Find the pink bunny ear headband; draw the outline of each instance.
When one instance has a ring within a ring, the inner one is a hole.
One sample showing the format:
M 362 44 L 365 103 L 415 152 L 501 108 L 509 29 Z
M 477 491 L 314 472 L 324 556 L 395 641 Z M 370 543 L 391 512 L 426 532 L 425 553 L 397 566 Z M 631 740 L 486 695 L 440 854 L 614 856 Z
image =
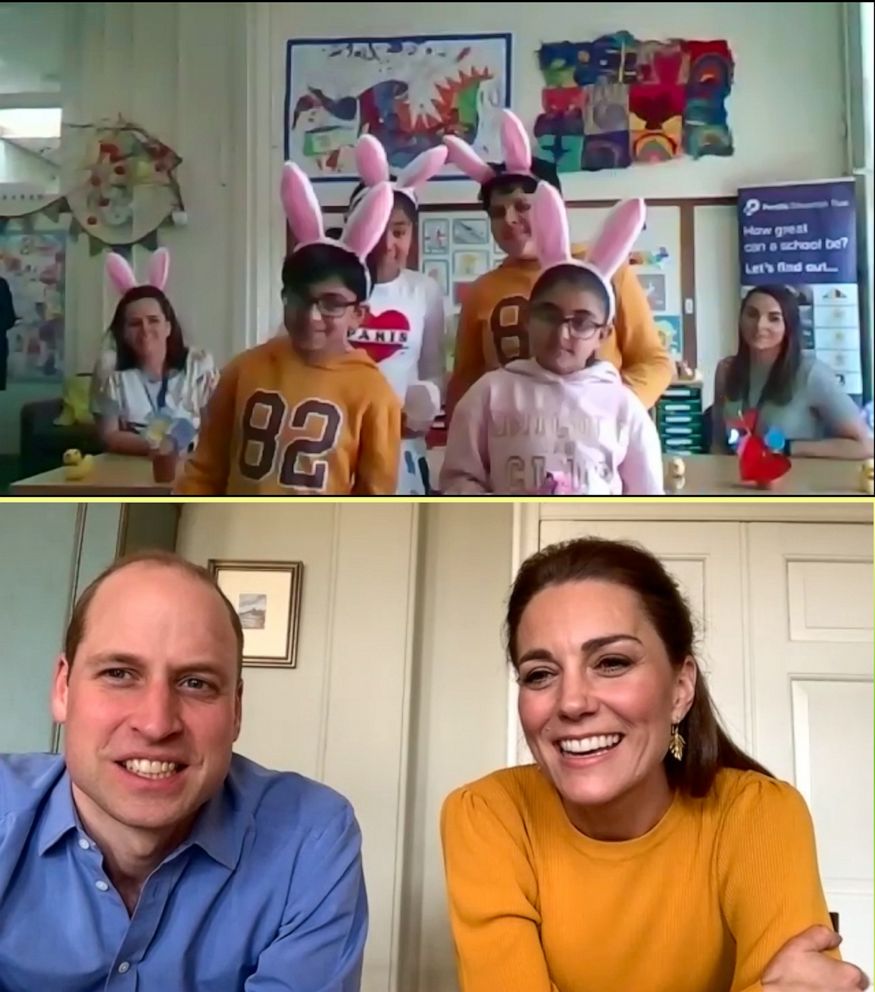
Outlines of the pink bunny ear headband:
M 476 153 L 468 143 L 454 136 L 445 136 L 443 140 L 448 150 L 448 161 L 458 167 L 462 172 L 482 186 L 499 175 L 528 177 L 535 178 L 532 172 L 532 155 L 529 137 L 521 120 L 510 110 L 504 108 L 501 112 L 501 134 L 505 171 L 498 173 Z
M 428 149 L 412 160 L 398 175 L 396 180 L 392 183 L 389 165 L 384 147 L 373 135 L 365 134 L 359 138 L 355 148 L 356 165 L 364 188 L 357 193 L 349 205 L 351 209 L 358 203 L 368 190 L 383 182 L 390 182 L 394 191 L 402 193 L 410 199 L 415 207 L 418 202 L 419 190 L 444 167 L 448 154 L 448 149 L 442 145 Z
M 392 188 L 388 182 L 382 182 L 370 188 L 352 211 L 339 239 L 328 238 L 325 234 L 321 209 L 311 183 L 305 173 L 295 163 L 285 163 L 283 170 L 281 185 L 281 198 L 289 225 L 297 243 L 293 253 L 313 244 L 333 245 L 357 259 L 365 274 L 369 294 L 371 286 L 371 278 L 366 259 L 381 238 L 391 215 L 394 199 Z
M 140 283 L 137 279 L 129 262 L 118 253 L 110 252 L 107 257 L 105 265 L 106 275 L 117 291 L 122 296 L 130 290 L 141 285 L 148 285 L 164 292 L 169 275 L 170 255 L 166 248 L 159 248 L 151 255 L 148 271 L 148 277 L 145 283 Z
M 562 195 L 549 183 L 540 182 L 533 197 L 531 226 L 536 253 L 544 272 L 561 265 L 572 265 L 587 269 L 595 275 L 607 292 L 609 303 L 608 322 L 613 320 L 616 310 L 616 302 L 611 279 L 627 258 L 631 248 L 644 226 L 646 211 L 644 199 L 637 198 L 619 202 L 613 207 L 588 251 L 584 261 L 572 256 L 568 220 Z

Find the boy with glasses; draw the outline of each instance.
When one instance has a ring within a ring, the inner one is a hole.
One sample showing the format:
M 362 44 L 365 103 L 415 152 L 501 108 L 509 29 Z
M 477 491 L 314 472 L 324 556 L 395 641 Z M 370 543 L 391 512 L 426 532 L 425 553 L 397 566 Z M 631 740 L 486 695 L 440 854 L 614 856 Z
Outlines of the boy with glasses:
M 234 358 L 223 372 L 204 419 L 198 444 L 177 491 L 186 495 L 389 495 L 395 492 L 400 453 L 401 404 L 374 361 L 347 341 L 362 319 L 372 282 L 365 260 L 382 235 L 393 206 L 393 192 L 388 182 L 370 190 L 351 215 L 341 240 L 325 237 L 319 207 L 306 175 L 294 165 L 284 167 L 282 198 L 298 247 L 286 258 L 282 273 L 285 335 L 276 337 Z
M 566 212 L 560 194 L 551 185 L 541 182 L 533 198 L 531 230 L 541 270 L 523 317 L 533 358 L 515 360 L 481 377 L 462 398 L 451 423 L 439 487 L 443 494 L 640 495 L 663 494 L 661 451 L 656 428 L 642 402 L 623 382 L 614 364 L 596 357 L 617 313 L 612 277 L 624 260 L 645 222 L 643 200 L 623 202 L 611 212 L 585 261 L 572 257 Z

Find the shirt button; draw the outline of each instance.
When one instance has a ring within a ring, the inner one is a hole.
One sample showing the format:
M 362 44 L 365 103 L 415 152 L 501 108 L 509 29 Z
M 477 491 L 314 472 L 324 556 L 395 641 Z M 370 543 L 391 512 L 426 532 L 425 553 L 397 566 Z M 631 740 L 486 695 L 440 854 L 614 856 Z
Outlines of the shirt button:
M 109 886 L 106 882 L 102 880 L 98 880 L 95 884 L 97 889 L 102 892 L 108 892 Z
M 90 844 L 88 840 L 84 838 L 80 838 L 78 842 L 79 847 L 84 850 L 89 850 Z
M 129 962 L 122 962 L 117 969 L 119 974 L 125 974 L 129 970 L 130 966 Z

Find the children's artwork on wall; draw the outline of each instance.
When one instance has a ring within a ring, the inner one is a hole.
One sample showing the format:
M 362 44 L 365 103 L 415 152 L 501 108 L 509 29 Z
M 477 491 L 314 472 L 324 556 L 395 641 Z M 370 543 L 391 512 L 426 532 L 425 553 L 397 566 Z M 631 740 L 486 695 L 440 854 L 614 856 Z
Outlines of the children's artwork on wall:
M 653 318 L 663 346 L 670 354 L 673 359 L 677 360 L 683 357 L 683 345 L 682 322 L 681 317 L 677 315 L 667 315 L 661 314 Z
M 447 260 L 441 259 L 425 258 L 423 262 L 423 272 L 437 283 L 440 286 L 443 297 L 449 297 L 450 291 L 449 264 Z
M 23 382 L 59 382 L 63 376 L 64 349 L 65 275 L 67 232 L 63 230 L 20 233 L 7 230 L 0 234 L 0 275 L 9 283 L 15 311 L 20 320 L 8 332 L 9 354 L 7 367 L 9 380 Z
M 346 181 L 357 179 L 353 148 L 360 134 L 371 133 L 384 144 L 392 171 L 397 172 L 423 151 L 440 144 L 444 135 L 455 135 L 465 140 L 487 161 L 500 159 L 499 111 L 510 106 L 512 36 L 508 34 L 451 35 L 291 40 L 287 43 L 284 148 L 286 159 L 296 162 L 314 181 Z M 448 169 L 443 178 L 460 177 L 457 170 Z
M 543 79 L 542 110 L 535 123 L 534 133 L 541 155 L 555 163 L 559 172 L 593 171 L 626 168 L 635 163 L 656 164 L 686 155 L 695 158 L 711 155 L 733 155 L 733 142 L 725 106 L 734 78 L 734 59 L 727 41 L 653 40 L 642 41 L 623 31 L 581 43 L 564 42 L 543 44 L 537 54 Z
M 647 298 L 651 311 L 658 313 L 663 312 L 666 308 L 666 293 L 665 274 L 659 273 L 641 272 L 638 277 Z
M 422 271 L 429 274 L 438 271 L 436 263 L 440 263 L 440 277 L 436 278 L 444 291 L 446 309 L 449 314 L 457 313 L 470 284 L 481 275 L 497 267 L 504 256 L 491 239 L 488 220 L 471 211 L 456 211 L 449 209 L 445 212 L 430 211 L 421 216 L 419 224 L 419 263 Z M 442 277 L 445 270 L 447 274 L 446 282 Z
M 450 228 L 448 219 L 433 217 L 426 217 L 421 222 L 421 254 L 426 255 L 446 255 L 449 249 L 450 239 Z
M 453 276 L 455 280 L 472 280 L 488 272 L 491 266 L 491 259 L 489 249 L 475 250 L 455 247 L 453 258 Z
M 490 239 L 489 224 L 487 218 L 473 218 L 469 219 L 456 219 L 453 223 L 453 240 L 456 245 L 477 245 L 488 246 Z

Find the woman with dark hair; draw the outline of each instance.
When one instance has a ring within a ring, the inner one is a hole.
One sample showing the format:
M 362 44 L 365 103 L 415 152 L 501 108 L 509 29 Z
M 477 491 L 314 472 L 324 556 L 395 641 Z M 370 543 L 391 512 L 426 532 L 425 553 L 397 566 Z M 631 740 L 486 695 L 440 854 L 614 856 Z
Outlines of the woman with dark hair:
M 160 283 L 163 278 L 138 286 L 127 262 L 119 256 L 112 255 L 106 268 L 115 285 L 123 291 L 109 327 L 115 353 L 114 367 L 102 356 L 98 364 L 99 374 L 95 374 L 92 402 L 102 440 L 107 451 L 123 454 L 149 455 L 153 446 L 146 433 L 157 419 L 189 421 L 195 437 L 200 425 L 201 415 L 218 381 L 218 373 L 212 358 L 207 352 L 186 346 L 178 318 Z
M 507 649 L 519 684 L 518 715 L 535 764 L 500 770 L 452 793 L 444 804 L 441 824 L 450 912 L 462 992 L 827 992 L 868 987 L 862 972 L 838 958 L 819 876 L 811 817 L 801 796 L 739 749 L 721 728 L 696 657 L 692 615 L 674 581 L 655 557 L 633 544 L 588 538 L 549 547 L 524 561 L 511 590 L 506 615 Z
M 778 430 L 785 440 L 785 453 L 796 456 L 855 459 L 872 457 L 873 441 L 866 427 L 861 411 L 843 390 L 837 377 L 827 365 L 802 351 L 800 312 L 796 295 L 786 286 L 756 286 L 745 295 L 740 308 L 738 349 L 736 354 L 721 361 L 716 369 L 713 414 L 714 450 L 729 451 L 727 424 L 748 410 L 757 410 L 757 432 L 764 436 L 770 430 Z

